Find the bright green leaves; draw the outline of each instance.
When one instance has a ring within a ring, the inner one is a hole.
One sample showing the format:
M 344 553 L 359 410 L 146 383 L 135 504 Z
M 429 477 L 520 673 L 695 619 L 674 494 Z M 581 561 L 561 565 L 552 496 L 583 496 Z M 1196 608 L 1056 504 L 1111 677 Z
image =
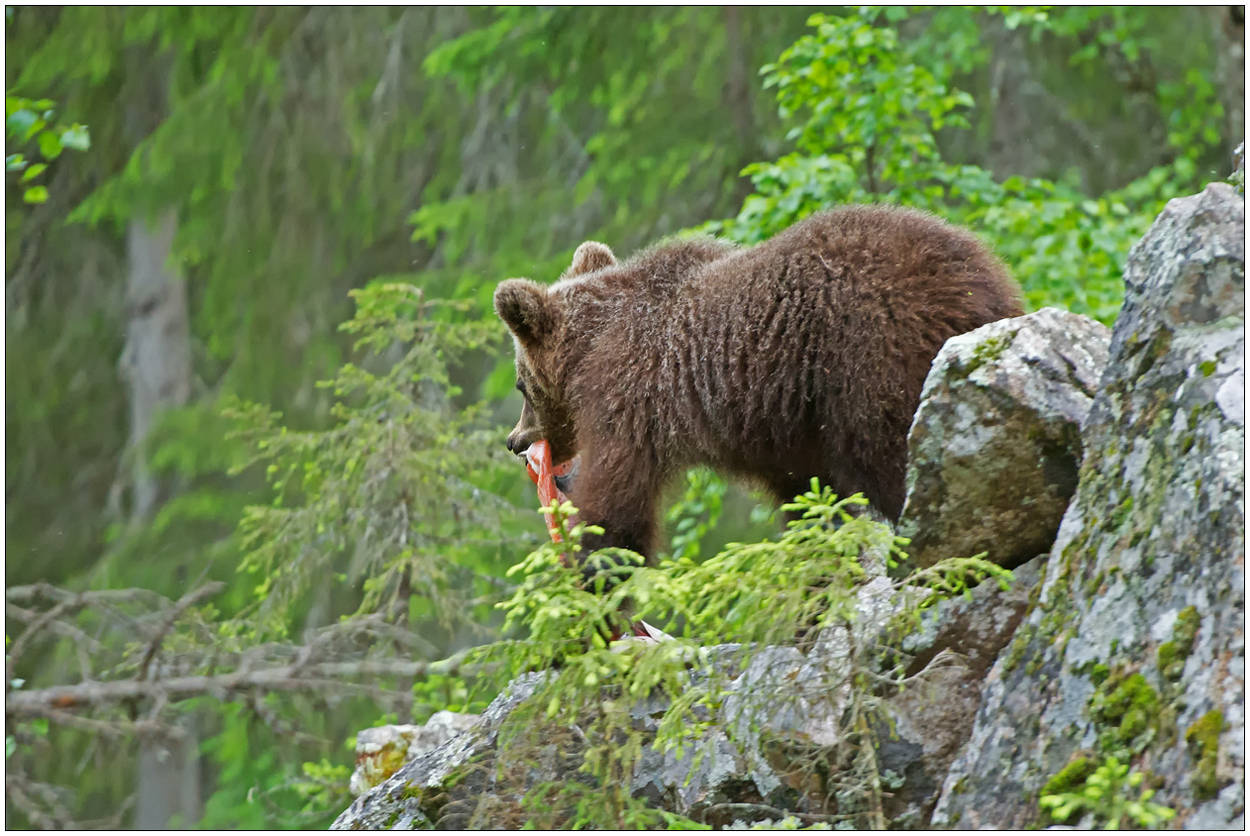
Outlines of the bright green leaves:
M 1057 822 L 1065 822 L 1079 813 L 1089 813 L 1091 825 L 1099 829 L 1118 830 L 1130 824 L 1142 829 L 1155 829 L 1177 815 L 1175 810 L 1153 802 L 1154 789 L 1140 789 L 1146 777 L 1142 772 L 1129 772 L 1129 764 L 1122 764 L 1114 757 L 1109 757 L 1087 777 L 1083 785 L 1071 791 L 1041 796 L 1039 804 Z
M 1169 142 L 1180 152 L 1169 165 L 1156 167 L 1120 190 L 1092 198 L 1076 183 L 1009 177 L 1000 182 L 982 167 L 950 164 L 943 158 L 935 131 L 968 129 L 973 98 L 948 85 L 951 72 L 967 72 L 986 60 L 989 52 L 973 38 L 982 26 L 966 8 L 929 11 L 924 31 L 913 41 L 902 41 L 894 29 L 874 21 L 904 22 L 911 12 L 866 10 L 841 17 L 815 15 L 810 22 L 816 31 L 800 39 L 763 71 L 766 86 L 775 88 L 778 109 L 799 152 L 745 168 L 755 187 L 735 219 L 707 224 L 702 229 L 748 244 L 764 240 L 813 212 L 839 204 L 882 201 L 928 209 L 987 238 L 1021 282 L 1029 308 L 1056 305 L 1111 323 L 1123 299 L 1122 270 L 1130 247 L 1143 234 L 1168 198 L 1202 187 L 1194 161 L 1219 143 L 1222 111 L 1208 76 L 1195 68 L 1187 71 L 1180 82 L 1158 84 L 1158 101 L 1168 116 Z M 1042 9 L 1008 11 L 1003 25 L 1079 38 L 1093 32 L 1092 49 L 1112 50 L 1133 62 L 1159 47 L 1136 10 L 1067 10 L 1054 20 Z
M 725 494 L 728 486 L 726 481 L 708 468 L 704 467 L 690 470 L 686 473 L 687 485 L 684 496 L 666 512 L 665 521 L 673 525 L 670 549 L 674 559 L 688 558 L 696 561 L 700 552 L 700 544 L 705 535 L 715 527 L 720 518 Z
M 75 124 L 75 125 L 63 131 L 60 137 L 60 143 L 65 147 L 79 151 L 86 151 L 90 146 L 90 139 L 87 127 Z
M 271 505 L 249 507 L 240 528 L 245 570 L 257 573 L 263 613 L 280 616 L 325 572 L 344 573 L 349 584 L 363 586 L 362 611 L 401 617 L 415 611 L 444 626 L 481 616 L 484 604 L 466 603 L 493 591 L 503 573 L 506 546 L 515 535 L 514 510 L 490 489 L 506 482 L 506 456 L 498 433 L 479 406 L 457 409 L 447 367 L 468 350 L 498 347 L 502 330 L 494 323 L 453 324 L 441 315 L 450 305 L 426 301 L 416 288 L 396 283 L 381 283 L 356 293 L 359 315 L 343 329 L 358 336 L 358 347 L 388 353 L 394 358 L 384 373 L 369 371 L 378 364 L 343 365 L 335 379 L 322 384 L 335 393 L 334 426 L 322 431 L 299 431 L 281 425 L 277 413 L 255 405 L 240 404 L 229 412 L 239 428 L 236 435 L 252 449 L 249 463 L 264 463 L 276 497 Z M 413 611 L 413 597 L 425 602 Z
M 918 162 L 938 157 L 929 125 L 938 128 L 945 122 L 964 125 L 956 109 L 971 105 L 971 98 L 959 91 L 950 91 L 925 68 L 907 61 L 901 53 L 896 32 L 855 16 L 839 18 L 816 14 L 809 22 L 817 32 L 801 39 L 783 53 L 776 64 L 763 67 L 765 88 L 776 87 L 780 114 L 784 120 L 805 119 L 787 135 L 808 155 L 823 153 L 845 154 L 861 176 L 870 195 L 898 178 L 893 169 L 904 157 Z
M 607 827 L 623 826 L 637 814 L 627 792 L 635 763 L 648 745 L 683 758 L 693 748 L 695 761 L 709 754 L 699 741 L 714 727 L 738 745 L 751 746 L 747 724 L 728 719 L 727 701 L 759 698 L 741 676 L 758 654 L 808 644 L 829 627 L 851 637 L 859 620 L 862 587 L 898 556 L 907 541 L 894 537 L 890 527 L 859 511 L 867 502 L 859 496 L 840 499 L 813 482 L 812 490 L 784 506 L 793 518 L 780 538 L 730 546 L 700 564 L 683 555 L 646 567 L 639 555 L 607 549 L 586 557 L 579 542 L 590 526 L 570 523 L 571 505 L 546 509 L 555 519 L 562 542 L 546 542 L 508 573 L 520 581 L 511 598 L 498 606 L 507 613 L 506 633 L 516 637 L 478 651 L 480 662 L 505 660 L 496 672 L 501 685 L 521 673 L 541 670 L 545 675 L 534 698 L 514 711 L 502 736 L 502 758 L 524 760 L 531 747 L 549 745 L 556 729 L 580 729 L 565 749 L 583 753 L 582 771 L 592 777 L 582 789 L 576 821 Z M 853 707 L 832 715 L 859 723 L 842 741 L 856 740 L 860 754 L 873 745 L 866 718 L 889 667 L 880 655 L 896 633 L 891 624 L 835 660 L 809 657 L 812 676 L 828 677 L 818 690 Z M 1004 584 L 1011 573 L 977 558 L 948 560 L 886 588 L 907 624 L 936 599 L 967 593 L 969 587 L 988 576 Z M 719 496 L 716 479 L 699 471 L 693 477 L 681 517 L 688 519 L 695 503 Z M 640 619 L 672 636 L 655 644 L 630 639 L 608 644 L 607 636 L 625 634 Z M 644 706 L 655 734 L 644 738 L 637 720 Z M 826 752 L 830 764 L 848 762 Z
M 36 204 L 47 202 L 47 186 L 31 183 L 48 168 L 48 163 L 58 158 L 65 148 L 84 152 L 91 146 L 87 128 L 76 123 L 69 127 L 55 123 L 54 102 L 44 99 L 34 101 L 20 97 L 6 94 L 6 140 L 18 146 L 28 145 L 33 139 L 41 158 L 47 162 L 32 163 L 24 153 L 6 154 L 6 173 L 21 173 L 24 202 Z
M 708 227 L 746 244 L 763 240 L 817 210 L 840 204 L 885 201 L 925 207 L 939 203 L 943 193 L 939 180 L 948 169 L 941 159 L 933 132 L 944 126 L 968 126 L 963 111 L 973 104 L 970 95 L 949 88 L 926 67 L 912 60 L 893 29 L 873 25 L 871 17 L 814 15 L 809 22 L 817 31 L 800 39 L 775 62 L 762 68 L 766 87 L 775 88 L 780 117 L 793 125 L 787 135 L 800 151 L 772 163 L 761 163 L 746 168 L 758 193 L 747 198 L 737 219 Z

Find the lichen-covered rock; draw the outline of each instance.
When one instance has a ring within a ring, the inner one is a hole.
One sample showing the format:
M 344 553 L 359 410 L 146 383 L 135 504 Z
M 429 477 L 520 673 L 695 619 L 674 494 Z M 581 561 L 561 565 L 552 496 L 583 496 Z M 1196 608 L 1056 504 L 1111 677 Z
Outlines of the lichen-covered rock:
M 480 715 L 442 711 L 435 713 L 424 725 L 389 725 L 364 729 L 357 734 L 356 766 L 349 784 L 350 791 L 357 796 L 387 779 L 404 764 L 423 752 L 436 748 L 476 725 Z
M 981 694 L 981 684 L 990 665 L 1011 640 L 1039 586 L 1045 558 L 1037 558 L 1015 569 L 1009 590 L 1003 591 L 993 582 L 982 583 L 967 596 L 943 600 L 936 607 L 922 612 L 919 625 L 902 640 L 901 649 L 912 657 L 906 676 L 915 676 L 943 653 L 957 663 L 934 669 L 885 702 L 887 728 L 878 728 L 880 770 L 903 779 L 883 805 L 887 821 L 897 828 L 927 827 L 951 762 L 970 735 Z
M 1010 568 L 1049 550 L 1076 485 L 1081 456 L 1080 431 L 1106 363 L 1111 331 L 1101 324 L 1078 314 L 1047 308 L 1026 316 L 999 321 L 948 340 L 933 362 L 910 433 L 906 499 L 898 532 L 912 540 L 909 550 L 914 565 L 927 567 L 942 559 L 988 553 L 988 559 Z
M 493 747 L 501 725 L 513 709 L 533 695 L 542 678 L 542 674 L 527 674 L 514 680 L 469 729 L 436 748 L 423 752 L 400 768 L 388 779 L 362 794 L 331 825 L 331 830 L 361 830 L 430 828 L 432 824 L 428 805 L 424 810 L 422 804 L 429 801 L 423 790 L 432 787 L 437 788 L 458 768 Z
M 895 622 L 902 601 L 887 578 L 878 575 L 858 591 L 858 616 L 853 623 L 821 634 L 806 654 L 793 647 L 763 647 L 740 672 L 735 661 L 742 647 L 730 644 L 706 649 L 710 667 L 733 671 L 712 728 L 680 754 L 646 747 L 633 773 L 631 792 L 658 807 L 719 826 L 768 818 L 769 811 L 828 812 L 818 776 L 797 761 L 838 741 L 851 692 L 846 679 L 852 671 L 852 648 L 869 646 Z M 1040 578 L 1036 562 L 1016 570 L 1016 580 L 1006 592 L 991 582 L 974 589 L 968 598 L 945 601 L 922 612 L 902 648 L 913 660 L 908 676 L 920 673 L 942 652 L 949 665 L 935 664 L 904 692 L 887 695 L 876 731 L 881 744 L 877 758 L 892 792 L 882 812 L 898 826 L 924 826 L 952 757 L 970 732 L 984 670 L 1010 639 Z M 359 799 L 333 824 L 335 829 L 437 827 L 441 829 L 516 827 L 528 820 L 520 799 L 535 786 L 587 779 L 578 773 L 587 740 L 576 727 L 543 728 L 534 736 L 537 744 L 500 749 L 500 732 L 512 712 L 534 692 L 541 678 L 532 674 L 517 680 L 468 731 L 417 757 Z M 656 698 L 640 701 L 631 711 L 637 729 L 654 735 L 666 703 Z M 833 801 L 841 813 L 858 812 L 859 796 Z M 692 683 L 699 681 L 699 667 L 692 669 Z
M 1244 827 L 1244 200 L 1225 184 L 1212 184 L 1200 195 L 1171 201 L 1128 260 L 1125 305 L 1115 326 L 1108 365 L 1083 430 L 1084 457 L 1078 487 L 1053 547 L 1037 604 L 987 676 L 973 734 L 949 772 L 932 822 L 937 826 L 1018 828 L 1045 822 L 1038 794 L 1079 790 L 1095 767 L 1111 756 L 1130 763 L 1157 792 L 1153 801 L 1178 811 L 1171 824 L 1194 828 Z

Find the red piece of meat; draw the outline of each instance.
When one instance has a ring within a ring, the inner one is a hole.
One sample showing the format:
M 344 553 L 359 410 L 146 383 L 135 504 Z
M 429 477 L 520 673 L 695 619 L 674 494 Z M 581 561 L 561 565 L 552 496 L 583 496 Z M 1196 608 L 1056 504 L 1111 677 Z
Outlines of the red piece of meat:
M 524 451 L 528 474 L 537 487 L 538 494 L 543 508 L 548 507 L 555 499 L 562 503 L 569 500 L 556 486 L 555 477 L 567 475 L 573 468 L 572 461 L 553 466 L 549 443 L 544 440 L 537 440 Z M 554 542 L 560 542 L 561 538 L 550 514 L 545 514 L 549 532 Z M 576 519 L 570 519 L 570 526 Z

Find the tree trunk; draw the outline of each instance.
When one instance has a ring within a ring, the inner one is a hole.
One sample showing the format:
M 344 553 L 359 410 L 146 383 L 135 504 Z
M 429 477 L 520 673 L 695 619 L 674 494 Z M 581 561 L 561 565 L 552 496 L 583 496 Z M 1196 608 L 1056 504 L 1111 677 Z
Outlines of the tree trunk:
M 1214 41 L 1216 46 L 1220 97 L 1225 110 L 1227 151 L 1231 153 L 1244 139 L 1245 111 L 1245 57 L 1244 6 L 1217 6 L 1210 9 L 1214 28 Z
M 130 395 L 132 476 L 133 490 L 131 522 L 137 524 L 147 520 L 171 492 L 149 468 L 147 444 L 150 431 L 163 410 L 184 406 L 190 397 L 190 337 L 186 293 L 183 278 L 170 262 L 177 218 L 173 209 L 163 212 L 153 223 L 138 217 L 130 221 L 127 236 L 128 275 L 127 280 L 128 326 L 121 367 Z M 185 723 L 186 736 L 176 741 L 141 737 L 135 825 L 139 829 L 167 829 L 176 815 L 179 827 L 193 827 L 201 817 L 198 748 L 191 722 Z
M 726 38 L 727 80 L 725 91 L 725 101 L 732 118 L 736 135 L 737 168 L 741 169 L 757 159 L 756 135 L 753 114 L 753 99 L 750 83 L 751 71 L 748 52 L 743 41 L 741 17 L 742 9 L 736 6 L 728 6 L 723 9 Z M 738 206 L 753 189 L 748 178 L 739 177 L 734 191 L 734 205 Z
M 130 403 L 130 435 L 128 447 L 132 488 L 129 518 L 131 525 L 143 525 L 174 491 L 149 468 L 149 435 L 162 411 L 187 405 L 191 379 L 189 316 L 184 279 L 170 257 L 177 226 L 177 212 L 172 206 L 149 216 L 137 214 L 129 220 L 126 241 L 127 273 L 127 335 L 119 370 L 128 387 Z M 201 817 L 198 750 L 193 721 L 188 717 L 183 726 L 187 734 L 178 741 L 141 737 L 134 825 L 140 829 L 167 829 L 173 817 L 181 828 L 193 827 Z M 159 126 L 168 111 L 168 87 L 172 72 L 172 54 L 151 52 L 148 47 L 135 45 L 126 52 L 127 71 L 122 92 L 125 135 L 134 149 Z
M 754 149 L 754 125 L 751 90 L 749 84 L 750 69 L 748 65 L 748 56 L 743 42 L 741 20 L 741 9 L 735 5 L 724 8 L 724 16 L 726 33 L 727 73 L 726 95 L 739 141 L 742 153 L 749 156 Z
M 169 829 L 174 818 L 174 824 L 183 829 L 194 827 L 201 817 L 199 755 L 197 742 L 189 721 L 183 724 L 187 734 L 178 740 L 141 738 L 135 821 L 135 828 L 142 830 Z
M 153 224 L 137 218 L 130 221 L 127 239 L 128 277 L 127 283 L 128 323 L 126 344 L 120 368 L 130 393 L 131 432 L 130 436 L 133 482 L 132 522 L 146 520 L 162 499 L 157 477 L 148 468 L 145 444 L 154 423 L 161 410 L 185 406 L 190 395 L 190 360 L 189 323 L 185 287 L 181 276 L 169 264 L 177 214 L 168 209 Z

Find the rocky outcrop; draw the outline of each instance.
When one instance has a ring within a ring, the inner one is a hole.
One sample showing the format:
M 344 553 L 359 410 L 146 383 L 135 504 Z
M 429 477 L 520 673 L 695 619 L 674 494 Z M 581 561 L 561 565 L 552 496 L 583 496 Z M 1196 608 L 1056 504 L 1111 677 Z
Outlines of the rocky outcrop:
M 927 609 L 901 633 L 899 613 L 915 611 L 879 571 L 860 588 L 857 618 L 816 638 L 808 648 L 762 647 L 742 671 L 730 664 L 742 648 L 726 645 L 705 650 L 712 668 L 733 673 L 703 736 L 679 755 L 645 747 L 630 780 L 630 792 L 654 806 L 718 826 L 798 815 L 805 824 L 863 815 L 863 793 L 837 789 L 845 762 L 810 769 L 812 750 L 835 751 L 858 699 L 870 693 L 876 742 L 871 769 L 887 791 L 877 822 L 887 825 L 1016 828 L 1052 824 L 1038 798 L 1080 791 L 1097 768 L 1115 759 L 1141 775 L 1142 785 L 1123 785 L 1067 822 L 1091 827 L 1150 787 L 1154 802 L 1175 811 L 1171 824 L 1195 828 L 1244 826 L 1244 203 L 1231 188 L 1218 183 L 1195 197 L 1172 201 L 1129 258 L 1126 302 L 1108 344 L 1102 326 L 1056 311 L 1043 311 L 951 341 L 935 364 L 911 438 L 912 468 L 905 519 L 919 564 L 986 551 L 1006 565 L 1024 560 L 1007 592 L 990 583 Z M 471 729 L 416 757 L 360 798 L 335 822 L 335 828 L 516 827 L 531 819 L 521 800 L 532 788 L 576 781 L 588 740 L 577 726 L 543 728 L 523 755 L 507 744 L 510 717 L 544 682 L 541 673 L 518 678 Z M 866 647 L 877 648 L 867 681 L 904 659 L 907 688 L 851 692 L 847 684 Z M 654 697 L 632 707 L 633 727 L 653 736 L 664 704 Z
M 420 725 L 388 725 L 361 730 L 357 735 L 356 754 L 356 767 L 351 777 L 349 787 L 353 795 L 359 795 L 390 777 L 404 764 L 426 751 L 436 748 L 474 727 L 480 719 L 479 715 L 439 711 L 430 717 L 427 723 Z
M 436 748 L 423 752 L 405 764 L 389 778 L 361 795 L 332 823 L 331 830 L 427 829 L 433 826 L 442 805 L 432 807 L 428 802 L 437 795 L 436 791 L 460 768 L 495 746 L 501 725 L 516 707 L 533 695 L 542 678 L 541 674 L 527 674 L 516 679 L 487 709 L 469 729 Z
M 793 647 L 769 647 L 756 652 L 741 672 L 734 665 L 741 647 L 729 644 L 707 649 L 712 668 L 737 670 L 727 685 L 714 728 L 679 755 L 648 747 L 634 769 L 631 792 L 659 807 L 718 826 L 757 821 L 791 810 L 811 821 L 858 812 L 858 798 L 815 804 L 810 772 L 799 767 L 798 760 L 816 748 L 837 743 L 850 694 L 851 646 L 863 646 L 885 630 L 904 602 L 887 579 L 878 576 L 859 590 L 859 618 L 847 626 L 826 631 L 806 654 Z M 899 826 L 923 824 L 937 799 L 946 770 L 970 730 L 986 667 L 1011 638 L 1040 579 L 1036 563 L 1020 568 L 1009 591 L 986 583 L 964 598 L 943 601 L 922 613 L 903 650 L 911 657 L 912 686 L 885 699 L 877 720 L 879 770 L 893 782 L 882 813 Z M 419 756 L 362 796 L 334 822 L 334 829 L 433 827 L 443 829 L 520 826 L 527 819 L 520 799 L 535 786 L 577 779 L 586 740 L 574 728 L 545 728 L 523 755 L 500 745 L 502 726 L 541 681 L 537 674 L 516 680 L 469 731 Z M 636 727 L 653 737 L 667 703 L 654 699 L 641 701 L 632 711 Z
M 1076 485 L 1082 452 L 1079 434 L 1107 360 L 1111 331 L 1095 320 L 1047 307 L 1030 315 L 993 323 L 947 341 L 933 363 L 909 437 L 909 463 L 906 500 L 898 532 L 912 541 L 908 550 L 914 565 L 926 567 L 942 559 L 986 553 L 989 560 L 1010 568 L 1049 550 Z
M 1021 828 L 1040 821 L 1038 794 L 1080 788 L 1087 774 L 1109 755 L 1128 762 L 1158 789 L 1154 801 L 1179 811 L 1173 824 L 1199 828 L 1244 826 L 1244 201 L 1228 185 L 1213 184 L 1199 195 L 1172 201 L 1129 257 L 1125 306 L 1115 326 L 1109 363 L 1086 423 L 1080 484 L 1053 546 L 1039 599 L 1008 651 L 990 670 L 972 736 L 947 777 L 933 824 L 958 827 Z

